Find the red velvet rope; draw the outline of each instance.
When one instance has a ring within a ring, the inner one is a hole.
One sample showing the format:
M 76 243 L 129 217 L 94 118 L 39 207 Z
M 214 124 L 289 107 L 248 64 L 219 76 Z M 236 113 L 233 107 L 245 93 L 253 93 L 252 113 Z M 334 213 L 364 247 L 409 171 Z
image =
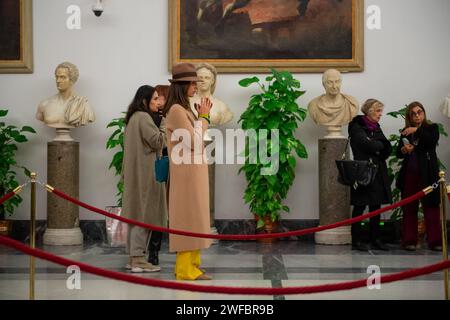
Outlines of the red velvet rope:
M 353 281 L 334 284 L 329 284 L 301 287 L 273 288 L 231 287 L 217 286 L 205 286 L 155 279 L 139 277 L 128 274 L 103 269 L 50 254 L 41 250 L 31 248 L 17 241 L 1 236 L 0 237 L 0 244 L 10 247 L 29 255 L 61 265 L 66 267 L 76 265 L 83 271 L 100 276 L 122 281 L 148 286 L 196 292 L 224 294 L 257 295 L 282 295 L 305 294 L 339 291 L 360 288 L 367 286 L 367 279 Z M 383 284 L 425 275 L 450 268 L 450 259 L 436 264 L 416 269 L 413 269 L 391 275 L 381 276 L 380 282 Z
M 15 195 L 15 193 L 11 191 L 12 192 L 10 192 L 2 197 L 1 199 L 0 197 L 0 205 L 2 204 L 11 198 Z
M 226 240 L 251 240 L 263 238 L 278 238 L 294 236 L 301 236 L 321 231 L 335 228 L 355 223 L 405 205 L 418 199 L 426 195 L 422 190 L 416 194 L 401 201 L 396 204 L 391 205 L 361 216 L 339 222 L 329 225 L 306 229 L 281 233 L 246 235 L 225 235 L 205 234 L 165 228 L 132 220 L 112 214 L 98 208 L 89 205 L 67 195 L 55 189 L 54 188 L 53 193 L 62 198 L 88 210 L 123 222 L 159 232 L 165 232 L 180 235 L 192 237 Z

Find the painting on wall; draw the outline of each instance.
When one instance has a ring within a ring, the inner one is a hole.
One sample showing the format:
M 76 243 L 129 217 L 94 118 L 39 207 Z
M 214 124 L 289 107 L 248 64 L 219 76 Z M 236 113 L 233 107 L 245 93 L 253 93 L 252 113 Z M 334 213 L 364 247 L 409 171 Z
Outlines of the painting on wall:
M 32 0 L 0 0 L 0 73 L 33 73 L 33 57 L 32 34 Z
M 364 0 L 169 0 L 169 29 L 170 45 L 169 68 L 177 62 L 208 62 L 214 64 L 220 72 L 269 72 L 270 67 L 281 68 L 294 72 L 322 72 L 329 68 L 337 68 L 343 71 L 361 72 L 364 67 Z

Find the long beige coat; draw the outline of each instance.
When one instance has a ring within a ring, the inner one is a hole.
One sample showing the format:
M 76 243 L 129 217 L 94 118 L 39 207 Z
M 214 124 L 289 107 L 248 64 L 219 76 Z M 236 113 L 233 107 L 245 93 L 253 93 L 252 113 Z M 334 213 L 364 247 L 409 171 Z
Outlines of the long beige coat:
M 133 113 L 125 129 L 123 170 L 124 180 L 123 211 L 125 217 L 142 222 L 163 227 L 167 227 L 167 214 L 166 191 L 165 183 L 160 183 L 155 180 L 155 164 L 156 154 L 160 155 L 166 144 L 165 123 L 163 118 L 159 129 L 155 124 L 150 115 L 144 112 L 138 112 Z
M 203 119 L 195 122 L 195 117 L 191 111 L 186 109 L 179 105 L 173 105 L 167 115 L 166 120 L 167 127 L 166 127 L 170 165 L 169 228 L 207 234 L 211 233 L 210 228 L 209 189 L 208 168 L 207 163 L 203 161 L 199 164 L 194 164 L 194 156 L 201 157 L 204 149 L 203 136 L 208 127 L 207 121 Z M 175 252 L 190 251 L 208 248 L 213 242 L 209 239 L 196 238 L 181 236 L 170 234 L 169 239 L 169 252 Z M 186 156 L 185 151 L 190 153 L 191 164 L 181 163 L 177 164 L 176 156 Z M 190 139 L 177 139 L 173 131 L 177 129 L 184 129 Z M 195 143 L 194 142 L 197 137 L 197 148 L 194 150 Z M 176 142 L 171 140 L 176 138 Z

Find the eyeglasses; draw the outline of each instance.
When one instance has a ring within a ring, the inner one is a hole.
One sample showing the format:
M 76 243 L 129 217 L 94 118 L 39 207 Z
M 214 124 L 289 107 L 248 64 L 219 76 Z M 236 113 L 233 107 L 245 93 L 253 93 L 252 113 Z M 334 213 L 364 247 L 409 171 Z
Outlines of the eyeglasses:
M 421 110 L 417 111 L 417 113 L 415 112 L 410 112 L 410 115 L 411 117 L 420 116 L 424 113 L 422 110 Z

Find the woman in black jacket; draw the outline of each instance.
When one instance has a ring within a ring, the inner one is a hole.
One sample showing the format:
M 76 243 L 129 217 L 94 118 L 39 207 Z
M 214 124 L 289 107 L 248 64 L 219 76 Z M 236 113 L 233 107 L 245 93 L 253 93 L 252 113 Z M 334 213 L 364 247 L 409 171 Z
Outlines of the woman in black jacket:
M 355 217 L 362 215 L 368 205 L 370 212 L 380 209 L 382 204 L 388 204 L 392 202 L 392 196 L 390 187 L 391 183 L 388 174 L 386 163 L 386 159 L 390 156 L 392 149 L 390 142 L 387 140 L 380 127 L 379 123 L 383 110 L 384 106 L 380 101 L 373 99 L 369 99 L 364 104 L 361 109 L 364 114 L 356 116 L 349 125 L 348 129 L 350 142 L 352 149 L 354 160 L 361 160 L 372 161 L 378 168 L 376 176 L 373 182 L 367 186 L 359 186 L 355 189 L 351 188 L 351 205 L 354 205 L 352 216 Z M 381 241 L 380 226 L 380 215 L 370 218 L 370 239 L 373 249 L 388 250 L 387 246 Z M 362 241 L 361 232 L 361 223 L 352 224 L 352 239 L 353 249 L 365 251 L 369 249 L 369 245 Z
M 439 167 L 436 152 L 436 148 L 439 138 L 439 131 L 438 126 L 427 120 L 425 110 L 422 104 L 418 102 L 413 102 L 407 106 L 405 117 L 406 127 L 402 130 L 401 137 L 396 152 L 398 158 L 404 159 L 400 171 L 399 176 L 396 182 L 397 187 L 401 190 L 402 198 L 406 198 L 433 184 L 439 180 Z M 425 221 L 427 236 L 427 241 L 430 249 L 437 251 L 442 250 L 442 241 L 439 206 L 440 204 L 440 198 L 438 190 L 434 190 L 433 192 L 422 199 L 422 206 L 424 210 Z M 403 207 L 402 240 L 403 247 L 407 250 L 414 251 L 416 248 L 418 237 L 418 214 L 419 201 L 415 201 Z

